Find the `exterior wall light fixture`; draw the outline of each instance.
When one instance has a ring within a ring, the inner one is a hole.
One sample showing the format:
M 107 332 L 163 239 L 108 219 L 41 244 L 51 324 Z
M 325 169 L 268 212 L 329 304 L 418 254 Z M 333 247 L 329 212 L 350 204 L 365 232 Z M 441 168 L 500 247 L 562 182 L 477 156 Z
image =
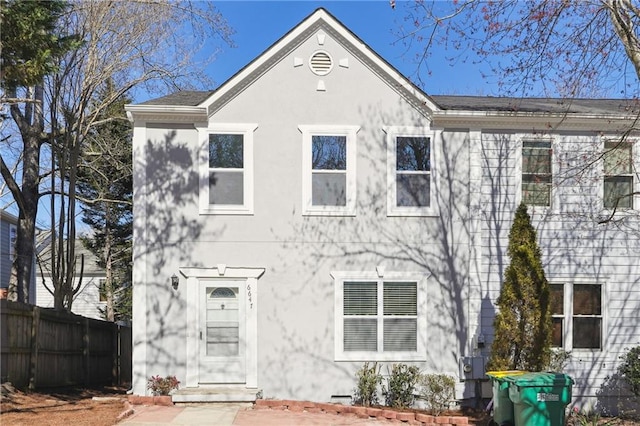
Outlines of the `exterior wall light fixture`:
M 177 275 L 175 274 L 174 273 L 171 277 L 171 284 L 174 290 L 177 290 L 178 288 L 179 283 L 179 279 Z

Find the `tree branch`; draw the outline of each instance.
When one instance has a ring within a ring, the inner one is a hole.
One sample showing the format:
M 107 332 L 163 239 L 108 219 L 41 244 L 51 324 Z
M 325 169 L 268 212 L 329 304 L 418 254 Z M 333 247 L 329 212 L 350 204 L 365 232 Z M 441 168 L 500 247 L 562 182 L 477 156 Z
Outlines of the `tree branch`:
M 21 211 L 24 211 L 26 208 L 22 193 L 18 185 L 6 164 L 2 155 L 0 155 L 0 174 L 2 175 L 18 206 Z

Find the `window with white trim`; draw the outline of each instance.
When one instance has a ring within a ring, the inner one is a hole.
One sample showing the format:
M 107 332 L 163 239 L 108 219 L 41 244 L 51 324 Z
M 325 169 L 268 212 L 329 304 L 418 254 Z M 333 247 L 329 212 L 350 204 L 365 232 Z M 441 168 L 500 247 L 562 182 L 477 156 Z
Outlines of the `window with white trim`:
M 360 274 L 334 273 L 336 298 L 336 327 L 335 346 L 337 360 L 417 360 L 425 358 L 424 343 L 426 321 L 422 278 L 414 276 L 401 275 L 379 277 L 374 274 L 367 275 Z
M 634 180 L 633 165 L 633 144 L 625 141 L 607 141 L 605 144 L 605 150 L 603 158 L 604 162 L 604 195 L 603 200 L 604 208 L 611 209 L 633 209 Z
M 435 186 L 433 171 L 434 158 L 433 139 L 433 134 L 428 128 L 418 127 L 412 127 L 391 126 L 385 128 L 387 143 L 387 202 L 389 215 L 398 215 L 419 216 L 436 214 L 435 209 Z
M 302 125 L 298 126 L 303 136 L 303 214 L 312 215 L 355 215 L 356 197 L 356 136 L 359 126 L 326 126 Z
M 106 302 L 107 300 L 107 290 L 106 286 L 107 280 L 105 279 L 99 279 L 98 289 L 99 291 L 99 301 L 102 302 Z
M 9 259 L 10 259 L 12 263 L 16 258 L 16 252 L 17 232 L 17 226 L 14 224 L 9 224 Z
M 524 140 L 522 144 L 522 202 L 528 205 L 535 206 L 551 206 L 552 165 L 552 150 L 550 141 L 528 141 Z
M 203 139 L 202 157 L 206 162 L 201 167 L 200 192 L 200 214 L 253 214 L 253 134 L 258 125 L 254 124 L 220 124 L 202 131 Z
M 562 348 L 568 351 L 578 349 L 601 350 L 603 346 L 603 292 L 604 288 L 603 284 L 579 283 L 568 283 L 564 284 L 550 284 L 551 292 L 551 309 L 553 325 L 553 331 L 552 346 Z

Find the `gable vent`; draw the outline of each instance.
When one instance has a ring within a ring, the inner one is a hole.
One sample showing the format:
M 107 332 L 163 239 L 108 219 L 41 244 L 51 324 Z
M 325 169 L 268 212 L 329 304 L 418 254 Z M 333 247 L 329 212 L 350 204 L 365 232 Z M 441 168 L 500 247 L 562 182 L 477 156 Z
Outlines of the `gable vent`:
M 323 51 L 316 51 L 311 57 L 309 61 L 310 67 L 313 72 L 317 75 L 323 76 L 328 74 L 332 70 L 333 64 L 332 58 L 327 52 Z

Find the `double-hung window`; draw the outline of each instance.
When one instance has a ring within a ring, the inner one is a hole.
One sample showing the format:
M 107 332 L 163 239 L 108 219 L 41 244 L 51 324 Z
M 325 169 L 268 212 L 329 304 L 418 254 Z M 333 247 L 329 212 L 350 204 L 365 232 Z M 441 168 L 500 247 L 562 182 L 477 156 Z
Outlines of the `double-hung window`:
M 410 127 L 390 126 L 385 128 L 387 144 L 387 210 L 389 215 L 425 216 L 435 214 L 435 184 L 433 170 L 434 159 L 433 134 L 428 128 L 418 127 Z
M 550 141 L 522 141 L 522 202 L 528 205 L 537 206 L 551 206 L 552 165 L 552 150 Z
M 354 215 L 356 206 L 356 137 L 359 126 L 330 126 L 302 125 L 298 126 L 303 136 L 303 214 L 312 215 Z
M 424 343 L 426 324 L 422 277 L 397 275 L 393 277 L 362 274 L 334 273 L 336 304 L 336 326 L 335 347 L 337 360 L 417 360 L 425 358 Z
M 17 231 L 17 226 L 14 224 L 9 224 L 9 258 L 12 263 L 15 259 L 16 257 L 16 253 Z
M 200 188 L 200 214 L 253 214 L 253 134 L 258 125 L 228 124 L 226 125 L 217 125 L 202 132 L 204 141 L 201 155 L 203 162 L 201 167 Z
M 107 290 L 106 286 L 107 280 L 105 279 L 99 279 L 98 289 L 99 293 L 99 301 L 102 302 L 106 302 L 107 300 Z
M 604 208 L 611 209 L 629 209 L 633 208 L 634 179 L 633 166 L 633 144 L 628 142 L 614 141 L 605 141 L 604 166 Z
M 565 283 L 567 284 L 551 284 L 553 333 L 552 346 L 562 348 L 568 351 L 578 349 L 601 350 L 603 346 L 603 285 L 597 284 Z

